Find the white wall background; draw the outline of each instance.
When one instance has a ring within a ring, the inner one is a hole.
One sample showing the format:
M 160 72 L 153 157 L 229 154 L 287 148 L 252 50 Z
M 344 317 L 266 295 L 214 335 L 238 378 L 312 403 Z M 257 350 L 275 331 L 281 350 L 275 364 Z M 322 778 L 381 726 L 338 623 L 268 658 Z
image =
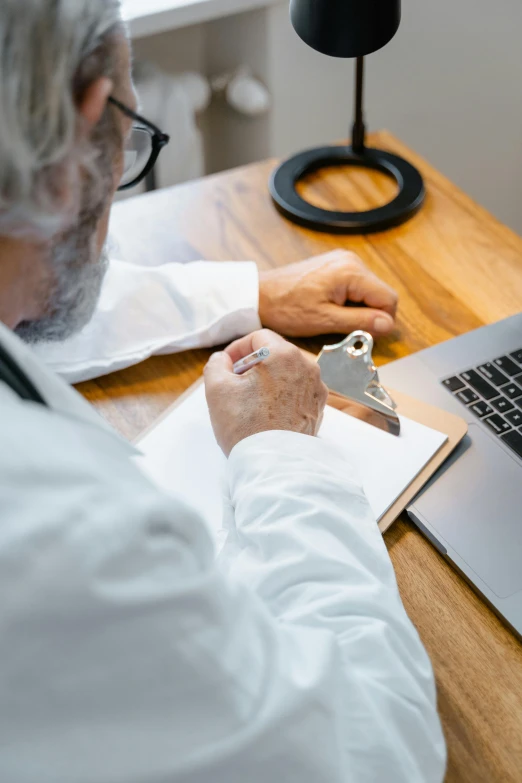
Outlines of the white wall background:
M 403 20 L 397 36 L 386 48 L 367 59 L 367 126 L 374 129 L 386 126 L 502 220 L 522 235 L 522 0 L 403 0 Z M 214 106 L 205 122 L 209 167 L 212 171 L 273 155 L 286 155 L 306 147 L 346 137 L 351 123 L 353 64 L 349 61 L 334 60 L 313 52 L 297 38 L 289 22 L 286 1 L 261 9 L 136 41 L 136 56 L 155 60 L 168 70 L 196 68 L 209 75 L 247 60 L 266 82 L 274 98 L 271 114 L 256 120 L 243 118 L 222 105 Z

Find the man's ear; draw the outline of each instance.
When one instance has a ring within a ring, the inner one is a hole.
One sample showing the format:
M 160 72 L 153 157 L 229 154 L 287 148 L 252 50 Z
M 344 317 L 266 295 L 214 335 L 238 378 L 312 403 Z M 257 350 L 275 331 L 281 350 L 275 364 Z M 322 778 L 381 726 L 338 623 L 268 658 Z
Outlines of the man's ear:
M 78 112 L 85 122 L 88 134 L 96 124 L 97 125 L 101 118 L 114 86 L 112 80 L 106 77 L 99 77 L 86 88 L 78 102 Z

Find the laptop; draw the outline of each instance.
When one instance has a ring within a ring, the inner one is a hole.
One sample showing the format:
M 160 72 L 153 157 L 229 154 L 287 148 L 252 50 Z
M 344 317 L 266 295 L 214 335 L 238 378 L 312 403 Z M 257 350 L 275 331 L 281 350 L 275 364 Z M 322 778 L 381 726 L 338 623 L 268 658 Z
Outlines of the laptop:
M 407 510 L 411 520 L 517 634 L 522 636 L 522 313 L 497 323 L 487 326 L 379 368 L 380 379 L 385 387 L 409 394 L 464 418 L 469 424 L 469 433 L 450 458 L 429 482 Z

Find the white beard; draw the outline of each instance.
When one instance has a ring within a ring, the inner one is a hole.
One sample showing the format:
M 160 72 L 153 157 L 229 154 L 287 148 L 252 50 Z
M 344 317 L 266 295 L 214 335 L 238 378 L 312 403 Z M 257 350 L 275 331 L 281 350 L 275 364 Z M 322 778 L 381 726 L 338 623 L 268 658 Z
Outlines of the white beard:
M 82 205 L 76 224 L 57 236 L 49 248 L 45 263 L 49 273 L 45 286 L 37 296 L 40 305 L 41 317 L 20 323 L 15 330 L 22 339 L 31 343 L 46 341 L 51 342 L 62 341 L 79 331 L 89 322 L 95 310 L 108 264 L 108 256 L 106 247 L 98 257 L 96 243 L 99 224 L 108 206 L 112 191 L 112 166 L 117 145 L 115 141 L 113 145 L 100 143 L 84 183 Z
M 77 242 L 72 243 L 66 240 L 54 248 L 52 263 L 53 285 L 51 290 L 48 294 L 45 315 L 36 320 L 23 322 L 14 330 L 23 340 L 30 343 L 62 341 L 82 329 L 90 320 L 95 310 L 99 298 L 103 280 L 108 267 L 109 258 L 105 247 L 97 261 L 92 258 L 92 247 L 93 241 L 84 236 L 85 243 L 82 248 Z M 81 239 L 83 232 L 79 231 L 75 238 Z

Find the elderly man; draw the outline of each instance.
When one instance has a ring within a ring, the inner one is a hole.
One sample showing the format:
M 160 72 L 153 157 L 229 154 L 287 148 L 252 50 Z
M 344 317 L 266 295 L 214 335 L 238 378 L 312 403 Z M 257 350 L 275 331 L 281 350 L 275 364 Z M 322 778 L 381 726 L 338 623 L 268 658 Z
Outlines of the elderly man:
M 228 483 L 236 525 L 218 563 L 205 527 L 190 508 L 154 488 L 132 463 L 133 449 L 110 430 L 75 392 L 51 372 L 21 340 L 63 339 L 89 322 L 98 298 L 106 265 L 103 251 L 112 196 L 127 171 L 135 99 L 130 79 L 129 51 L 116 0 L 0 0 L 0 321 L 0 517 L 0 780 L 4 783 L 298 783 L 442 781 L 445 757 L 430 663 L 400 601 L 391 564 L 352 466 L 315 436 L 327 395 L 315 365 L 270 330 L 253 333 L 214 355 L 206 370 L 207 397 L 216 436 L 228 458 Z M 396 304 L 393 295 L 351 258 L 339 257 L 268 275 L 260 281 L 258 318 L 266 325 L 294 334 L 347 327 L 351 317 L 341 306 L 350 293 L 378 309 L 366 317 L 387 319 Z M 232 374 L 232 362 L 260 344 L 270 344 L 271 358 L 241 378 Z M 176 286 L 173 298 L 179 309 L 195 307 Z

